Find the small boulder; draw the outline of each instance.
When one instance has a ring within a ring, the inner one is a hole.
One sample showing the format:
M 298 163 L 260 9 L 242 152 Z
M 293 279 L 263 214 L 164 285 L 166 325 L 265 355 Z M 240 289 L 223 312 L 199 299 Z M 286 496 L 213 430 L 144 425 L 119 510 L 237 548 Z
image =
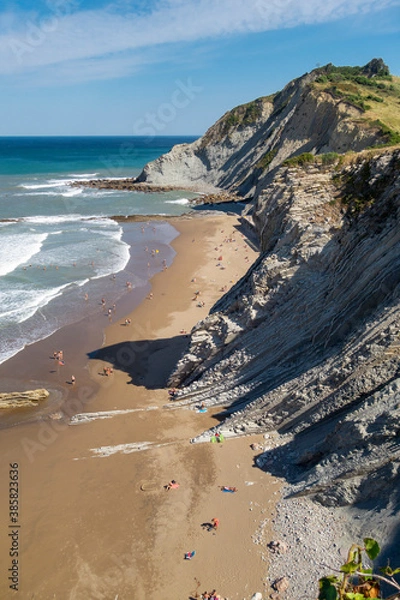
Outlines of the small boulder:
M 12 408 L 29 407 L 36 406 L 42 401 L 46 400 L 49 396 L 49 392 L 45 389 L 38 389 L 21 392 L 10 392 L 0 393 L 0 408 Z
M 277 591 L 279 595 L 285 592 L 286 592 L 289 587 L 289 583 L 288 578 L 284 576 L 280 578 L 276 579 L 272 585 L 273 589 Z

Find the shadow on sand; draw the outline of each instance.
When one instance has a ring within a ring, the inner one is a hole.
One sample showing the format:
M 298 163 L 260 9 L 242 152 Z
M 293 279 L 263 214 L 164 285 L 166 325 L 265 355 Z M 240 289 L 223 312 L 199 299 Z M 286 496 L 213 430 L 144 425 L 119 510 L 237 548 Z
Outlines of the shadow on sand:
M 168 385 L 168 380 L 182 354 L 187 350 L 190 338 L 186 335 L 180 335 L 172 338 L 137 341 L 126 341 L 112 345 L 106 346 L 88 353 L 89 359 L 104 361 L 112 366 L 114 370 L 119 370 L 127 373 L 131 379 L 129 383 L 145 387 L 149 389 L 162 389 Z

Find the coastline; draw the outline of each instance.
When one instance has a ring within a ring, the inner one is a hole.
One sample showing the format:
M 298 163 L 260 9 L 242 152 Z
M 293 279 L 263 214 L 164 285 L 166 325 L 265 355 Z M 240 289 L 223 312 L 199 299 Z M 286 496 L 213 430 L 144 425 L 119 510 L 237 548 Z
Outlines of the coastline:
M 95 320 L 86 324 L 95 337 L 89 340 L 78 322 L 29 347 L 5 363 L 0 376 L 8 375 L 9 381 L 24 380 L 25 385 L 45 381 L 51 359 L 50 352 L 61 343 L 78 374 L 75 387 L 58 378 L 54 387 L 63 395 L 60 404 L 31 424 L 27 417 L 24 424 L 2 430 L 2 494 L 5 498 L 8 462 L 18 463 L 23 477 L 21 500 L 24 510 L 19 598 L 31 598 L 32 591 L 41 598 L 98 598 L 171 599 L 191 597 L 196 591 L 216 588 L 223 597 L 242 598 L 262 589 L 267 570 L 258 540 L 262 534 L 258 531 L 261 514 L 271 516 L 279 487 L 271 476 L 253 467 L 250 443 L 262 439 L 244 438 L 217 445 L 191 445 L 188 440 L 215 423 L 215 410 L 200 415 L 195 410 L 177 409 L 167 399 L 165 380 L 187 341 L 186 334 L 196 322 L 205 317 L 226 284 L 227 288 L 243 275 L 256 254 L 239 231 L 237 216 L 215 215 L 177 219 L 173 224 L 181 234 L 171 243 L 177 254 L 170 268 L 154 275 L 151 281 L 151 299 L 144 299 L 130 313 L 131 325 L 125 325 L 124 298 L 103 339 Z M 200 524 L 216 516 L 221 517 L 221 527 L 216 536 L 203 530 Z M 70 418 L 76 413 L 91 413 L 93 420 L 71 427 Z M 167 494 L 162 486 L 174 477 L 182 487 Z M 3 563 L 8 565 L 7 540 L 3 540 L 0 549 Z M 222 485 L 238 486 L 238 494 L 222 494 Z M 0 584 L 1 597 L 11 597 L 4 577 Z M 110 364 L 115 372 L 109 377 L 102 376 L 103 365 Z M 194 561 L 184 561 L 184 552 L 196 549 Z M 199 289 L 204 306 L 197 306 L 193 294 Z M 217 260 L 222 245 L 224 254 L 223 268 Z M 87 346 L 95 352 L 87 359 Z M 235 235 L 235 243 L 223 241 Z M 111 418 L 99 418 L 104 410 Z M 78 343 L 84 338 L 85 349 Z

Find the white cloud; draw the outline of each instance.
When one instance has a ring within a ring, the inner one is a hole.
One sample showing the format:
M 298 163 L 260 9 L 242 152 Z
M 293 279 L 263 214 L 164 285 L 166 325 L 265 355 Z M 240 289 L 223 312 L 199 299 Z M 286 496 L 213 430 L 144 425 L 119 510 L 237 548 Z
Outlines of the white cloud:
M 1 29 L 8 32 L 0 36 L 0 74 L 20 74 L 34 72 L 70 81 L 76 79 L 78 73 L 84 79 L 88 74 L 91 79 L 126 75 L 148 60 L 157 60 L 155 50 L 166 44 L 195 41 L 248 32 L 257 32 L 308 24 L 324 23 L 351 15 L 362 14 L 400 5 L 400 0 L 313 0 L 162 0 L 154 5 L 152 12 L 129 13 L 129 2 L 121 15 L 124 3 L 119 2 L 114 9 L 112 3 L 107 9 L 74 11 L 72 1 L 64 0 L 64 4 L 71 10 L 50 12 L 45 16 L 31 14 L 18 15 L 18 20 L 9 13 L 0 14 Z

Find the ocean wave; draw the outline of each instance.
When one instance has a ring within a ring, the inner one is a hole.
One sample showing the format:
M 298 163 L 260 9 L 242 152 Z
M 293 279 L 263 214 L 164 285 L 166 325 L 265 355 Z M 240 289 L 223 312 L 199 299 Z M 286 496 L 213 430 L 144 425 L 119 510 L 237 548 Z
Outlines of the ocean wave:
M 64 197 L 74 197 L 82 194 L 83 190 L 83 188 L 77 188 L 75 187 L 65 192 L 61 192 L 60 195 Z
M 59 296 L 66 288 L 78 282 L 71 282 L 52 288 L 26 289 L 26 287 L 13 289 L 12 291 L 0 292 L 0 305 L 3 309 L 0 313 L 0 318 L 3 323 L 6 321 L 12 321 L 18 324 L 21 324 L 34 315 L 37 311 L 45 306 L 52 300 Z
M 65 189 L 66 186 L 60 186 L 60 189 L 57 189 L 50 191 L 37 190 L 24 192 L 19 194 L 17 193 L 13 195 L 20 197 L 34 196 L 32 197 L 41 197 L 45 196 L 52 197 L 72 197 L 80 195 L 83 198 L 99 198 L 105 196 L 115 195 L 116 193 L 120 194 L 124 193 L 125 194 L 129 192 L 129 190 L 108 189 L 103 189 L 89 188 L 85 186 L 79 187 L 69 187 Z
M 51 215 L 53 216 L 42 215 L 26 217 L 22 217 L 17 221 L 34 224 L 47 224 L 51 225 L 72 222 L 76 223 L 78 221 L 89 221 L 95 224 L 102 224 L 110 226 L 117 225 L 115 221 L 105 216 L 97 215 L 84 215 L 77 213 L 72 213 L 65 215 Z
M 126 267 L 129 261 L 130 257 L 130 246 L 124 242 L 121 242 L 120 245 L 113 247 L 110 253 L 110 261 L 106 264 L 101 267 L 96 269 L 96 275 L 91 279 L 96 279 L 120 272 Z
M 0 364 L 1 364 L 8 360 L 23 350 L 25 346 L 22 341 L 18 344 L 13 340 L 7 340 L 4 344 L 3 342 L 0 351 Z
M 70 174 L 70 177 L 75 178 L 83 179 L 84 180 L 89 180 L 95 178 L 99 176 L 99 173 L 92 173 L 76 174 L 72 174 L 74 173 Z
M 50 179 L 43 182 L 33 184 L 24 183 L 17 186 L 28 190 L 36 190 L 54 188 L 68 186 L 76 179 Z
M 60 197 L 58 196 L 67 197 L 73 197 L 82 194 L 84 188 L 72 188 L 67 191 L 38 191 L 25 193 L 20 195 L 25 197 L 28 196 L 43 196 Z
M 4 276 L 14 271 L 19 266 L 26 263 L 31 260 L 33 256 L 39 253 L 48 235 L 47 233 L 39 233 L 31 235 L 28 237 L 24 234 L 6 234 L 1 236 L 0 255 L 0 276 Z

